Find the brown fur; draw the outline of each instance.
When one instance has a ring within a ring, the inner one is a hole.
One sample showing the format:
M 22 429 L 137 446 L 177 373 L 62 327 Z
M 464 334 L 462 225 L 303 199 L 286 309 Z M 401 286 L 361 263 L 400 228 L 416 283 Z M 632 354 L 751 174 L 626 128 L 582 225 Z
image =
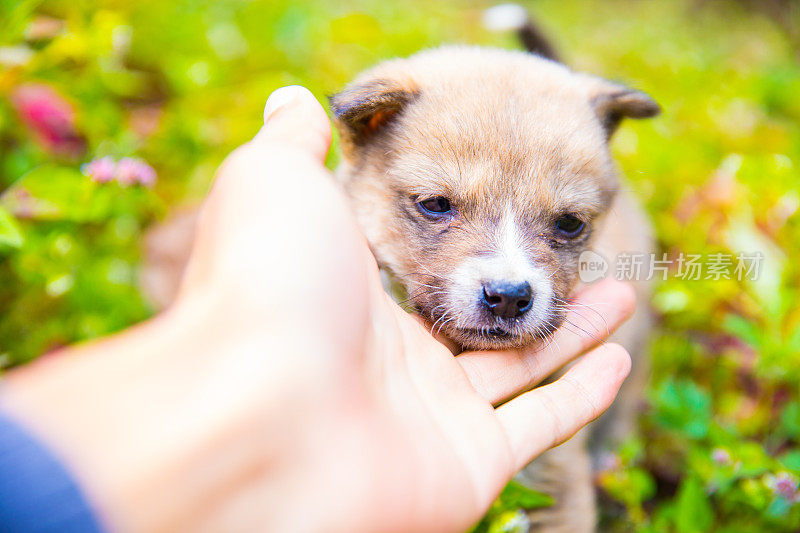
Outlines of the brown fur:
M 576 285 L 578 255 L 590 245 L 592 236 L 613 201 L 618 185 L 606 140 L 623 115 L 643 116 L 657 112 L 657 106 L 645 95 L 593 77 L 573 73 L 562 65 L 525 53 L 467 47 L 449 47 L 422 53 L 409 59 L 389 61 L 366 73 L 332 101 L 341 135 L 345 161 L 338 171 L 379 263 L 404 283 L 416 308 L 439 326 L 444 333 L 468 348 L 485 348 L 528 344 L 549 335 L 563 321 L 564 304 Z M 541 269 L 553 283 L 548 315 L 501 324 L 512 335 L 502 339 L 474 333 L 476 329 L 501 325 L 476 309 L 468 318 L 463 308 L 455 309 L 452 281 L 458 267 L 468 258 L 499 252 L 498 234 L 509 211 L 521 235 L 519 244 L 535 267 Z M 457 215 L 445 221 L 430 222 L 414 207 L 418 198 L 444 195 L 457 207 Z M 588 227 L 578 239 L 562 240 L 553 231 L 554 222 L 563 214 L 577 213 Z M 380 129 L 373 117 L 389 109 L 390 113 Z
M 650 251 L 648 226 L 628 195 L 622 194 L 607 143 L 622 118 L 656 115 L 658 107 L 647 95 L 589 75 L 574 73 L 562 65 L 527 53 L 470 47 L 446 47 L 386 62 L 363 74 L 331 101 L 341 136 L 344 160 L 338 172 L 379 264 L 403 283 L 413 306 L 452 339 L 467 348 L 495 348 L 535 343 L 551 334 L 564 321 L 565 303 L 578 284 L 578 257 L 583 250 L 596 248 L 609 258 L 622 251 Z M 532 515 L 535 526 L 550 531 L 592 531 L 595 522 L 589 457 L 585 449 L 586 430 L 582 436 L 544 455 L 521 474 L 528 482 L 557 496 L 555 507 Z M 502 320 L 481 311 L 478 292 L 472 306 L 470 292 L 480 286 L 482 271 L 465 269 L 463 265 L 479 265 L 486 257 L 505 258 L 503 238 L 509 224 L 521 254 L 534 270 L 543 273 L 542 292 L 550 301 L 536 309 L 538 315 Z M 453 215 L 432 221 L 415 204 L 420 198 L 446 197 L 454 207 Z M 639 312 L 617 337 L 630 349 L 638 348 L 647 326 L 646 313 Z M 563 214 L 575 214 L 586 223 L 586 229 L 575 239 L 566 239 L 553 230 L 555 223 Z M 638 397 L 633 384 L 620 400 L 618 427 L 628 427 Z M 492 336 L 486 331 L 500 325 L 511 333 L 507 336 Z M 642 281 L 636 285 L 641 297 L 648 291 Z M 638 364 L 633 375 L 641 376 L 643 365 Z M 476 275 L 474 286 L 462 280 Z M 605 434 L 617 434 L 619 430 L 604 428 Z

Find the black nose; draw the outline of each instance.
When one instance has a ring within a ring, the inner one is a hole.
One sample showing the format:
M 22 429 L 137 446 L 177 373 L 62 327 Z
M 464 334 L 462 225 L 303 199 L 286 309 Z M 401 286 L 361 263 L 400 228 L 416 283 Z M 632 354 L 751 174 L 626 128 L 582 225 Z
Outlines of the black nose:
M 493 281 L 484 284 L 484 302 L 494 315 L 504 318 L 512 318 L 517 317 L 523 314 L 531 308 L 533 299 L 530 285 L 526 282 L 521 282 Z

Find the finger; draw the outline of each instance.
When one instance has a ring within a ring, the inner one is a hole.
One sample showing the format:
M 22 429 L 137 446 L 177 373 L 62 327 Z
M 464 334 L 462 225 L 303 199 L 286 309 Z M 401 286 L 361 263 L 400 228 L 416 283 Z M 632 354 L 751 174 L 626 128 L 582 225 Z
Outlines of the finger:
M 330 125 L 322 106 L 308 90 L 299 86 L 287 86 L 274 91 L 268 99 L 264 113 L 265 124 L 253 140 L 239 147 L 227 157 L 216 174 L 213 186 L 202 208 L 198 225 L 200 237 L 210 234 L 231 235 L 235 229 L 251 228 L 257 231 L 270 219 L 279 220 L 296 218 L 297 204 L 292 199 L 303 198 L 305 213 L 317 213 L 308 206 L 316 199 L 324 204 L 340 195 L 328 171 L 323 166 L 325 154 L 329 149 L 331 137 Z M 227 221 L 233 223 L 237 228 L 226 228 Z M 320 217 L 332 209 L 326 207 Z
M 225 262 L 237 262 L 242 269 L 246 264 L 263 271 L 265 264 L 295 268 L 293 263 L 304 264 L 328 260 L 333 252 L 345 253 L 341 242 L 358 240 L 359 253 L 364 241 L 355 227 L 349 207 L 338 185 L 322 163 L 330 142 L 330 126 L 322 107 L 307 89 L 300 87 L 285 87 L 272 93 L 265 109 L 266 123 L 253 140 L 238 148 L 226 158 L 216 175 L 214 184 L 200 212 L 192 257 L 186 271 L 184 287 L 195 287 L 210 276 L 211 270 L 220 270 Z M 274 256 L 270 262 L 257 257 L 257 252 Z M 249 249 L 239 253 L 230 248 L 237 246 Z M 290 228 L 284 227 L 291 220 Z
M 324 109 L 309 90 L 301 86 L 286 86 L 278 89 L 271 94 L 266 104 L 264 112 L 264 125 L 251 143 L 258 145 L 274 143 L 291 145 L 311 153 L 318 161 L 323 162 L 330 147 L 331 139 L 331 127 Z
M 586 351 L 604 340 L 633 314 L 635 306 L 635 296 L 632 286 L 610 278 L 586 288 L 576 296 L 565 321 L 565 325 L 556 331 L 552 339 L 532 346 L 515 349 L 464 352 L 457 358 L 477 392 L 493 404 L 498 404 L 536 385 Z
M 507 436 L 516 469 L 520 469 L 541 453 L 569 439 L 583 427 L 601 415 L 611 404 L 630 370 L 631 360 L 625 349 L 618 345 L 609 343 L 601 346 L 586 354 L 579 362 L 557 381 L 524 394 L 499 407 L 496 414 Z
M 420 315 L 413 315 L 414 319 L 425 329 L 430 332 L 437 341 L 448 349 L 454 356 L 461 352 L 461 348 L 458 344 L 436 328 L 435 324 Z

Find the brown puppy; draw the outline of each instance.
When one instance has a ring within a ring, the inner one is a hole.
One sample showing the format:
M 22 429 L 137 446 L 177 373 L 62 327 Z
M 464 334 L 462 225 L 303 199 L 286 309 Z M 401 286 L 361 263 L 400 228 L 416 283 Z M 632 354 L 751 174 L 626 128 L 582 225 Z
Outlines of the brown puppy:
M 599 249 L 607 258 L 623 251 L 649 251 L 649 232 L 643 218 L 621 189 L 607 143 L 622 117 L 653 117 L 660 109 L 648 95 L 596 77 L 575 73 L 558 63 L 529 53 L 472 47 L 446 47 L 383 63 L 365 73 L 330 101 L 342 140 L 343 162 L 337 171 L 380 266 L 403 283 L 411 305 L 440 331 L 465 348 L 502 348 L 541 342 L 563 324 L 570 296 L 578 283 L 579 255 L 587 249 Z M 533 463 L 522 475 L 529 483 L 556 496 L 555 507 L 532 515 L 533 522 L 551 531 L 590 531 L 595 525 L 590 463 L 581 435 Z M 646 326 L 646 319 L 639 315 L 616 338 L 633 352 Z M 628 402 L 621 401 L 622 419 L 630 420 Z

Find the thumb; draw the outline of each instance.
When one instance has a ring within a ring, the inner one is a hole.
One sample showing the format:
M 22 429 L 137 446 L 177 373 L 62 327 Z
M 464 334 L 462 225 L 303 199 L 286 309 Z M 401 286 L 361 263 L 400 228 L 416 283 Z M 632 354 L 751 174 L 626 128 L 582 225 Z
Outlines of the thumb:
M 288 144 L 311 153 L 319 162 L 323 162 L 330 147 L 331 139 L 331 127 L 324 109 L 309 90 L 304 87 L 295 85 L 279 88 L 270 95 L 264 110 L 264 125 L 252 142 L 257 145 L 264 143 Z
M 232 256 L 234 261 L 240 259 L 234 254 L 220 252 L 247 231 L 262 231 L 281 218 L 290 216 L 282 199 L 312 190 L 316 196 L 330 194 L 333 183 L 323 163 L 331 141 L 331 128 L 323 108 L 309 90 L 300 86 L 288 86 L 276 90 L 270 96 L 264 110 L 265 123 L 253 139 L 238 148 L 227 157 L 218 170 L 208 196 L 201 209 L 197 224 L 193 251 L 185 272 L 181 294 L 210 278 L 211 271 Z M 263 234 L 258 239 L 250 238 L 251 242 L 263 241 Z M 315 186 L 309 187 L 310 180 Z

